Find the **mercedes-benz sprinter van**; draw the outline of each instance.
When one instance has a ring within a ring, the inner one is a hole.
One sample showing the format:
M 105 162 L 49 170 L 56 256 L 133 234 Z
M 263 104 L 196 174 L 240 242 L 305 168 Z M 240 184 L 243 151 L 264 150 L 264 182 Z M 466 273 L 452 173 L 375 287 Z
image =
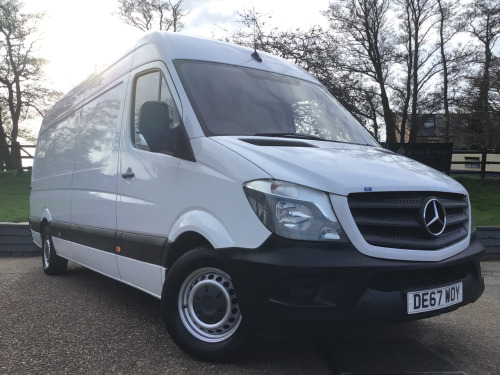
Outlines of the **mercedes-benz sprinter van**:
M 338 322 L 371 321 L 391 322 L 432 317 L 475 301 L 485 289 L 479 263 L 483 248 L 471 233 L 471 210 L 467 191 L 458 182 L 424 165 L 384 149 L 316 79 L 297 66 L 275 56 L 222 42 L 163 32 L 147 33 L 129 53 L 98 75 L 72 90 L 47 113 L 40 129 L 32 175 L 30 229 L 35 243 L 43 249 L 43 270 L 50 275 L 65 272 L 68 259 L 141 290 L 161 300 L 162 313 L 169 334 L 181 348 L 199 358 L 220 359 L 229 354 L 249 332 L 329 326 Z

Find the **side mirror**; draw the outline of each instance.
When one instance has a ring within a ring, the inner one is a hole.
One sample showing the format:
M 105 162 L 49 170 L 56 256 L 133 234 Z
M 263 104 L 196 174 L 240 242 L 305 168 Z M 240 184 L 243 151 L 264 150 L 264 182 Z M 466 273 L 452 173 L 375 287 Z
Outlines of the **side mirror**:
M 170 110 L 168 106 L 165 102 L 157 101 L 147 101 L 142 104 L 139 115 L 139 120 L 138 133 L 135 138 L 140 140 L 138 148 L 145 149 L 145 145 L 151 152 L 155 152 L 171 154 L 174 152 L 175 138 L 175 130 L 170 128 L 172 121 L 170 114 Z

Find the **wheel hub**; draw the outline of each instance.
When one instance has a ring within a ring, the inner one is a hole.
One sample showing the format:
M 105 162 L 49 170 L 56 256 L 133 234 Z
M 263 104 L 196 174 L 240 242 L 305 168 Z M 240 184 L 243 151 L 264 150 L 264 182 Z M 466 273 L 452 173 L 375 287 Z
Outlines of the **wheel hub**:
M 193 313 L 207 329 L 219 328 L 216 326 L 226 320 L 226 316 L 230 313 L 229 309 L 230 305 L 229 294 L 220 284 L 213 280 L 205 280 L 198 283 L 193 289 L 189 295 L 193 297 L 191 302 Z
M 203 268 L 194 272 L 187 277 L 181 286 L 179 293 L 179 299 L 178 303 L 180 316 L 183 323 L 187 330 L 197 338 L 206 342 L 219 342 L 224 340 L 231 336 L 237 329 L 241 321 L 241 316 L 233 285 L 228 275 L 223 271 L 213 268 Z

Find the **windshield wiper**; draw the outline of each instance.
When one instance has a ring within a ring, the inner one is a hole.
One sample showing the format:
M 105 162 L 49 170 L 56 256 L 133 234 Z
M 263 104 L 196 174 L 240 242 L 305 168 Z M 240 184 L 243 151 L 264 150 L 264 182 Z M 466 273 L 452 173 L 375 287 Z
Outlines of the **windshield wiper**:
M 257 133 L 253 135 L 258 136 L 277 137 L 294 138 L 301 139 L 316 140 L 320 140 L 325 141 L 327 140 L 319 136 L 304 134 L 287 132 L 283 132 L 281 133 Z
M 280 137 L 291 138 L 311 140 L 318 140 L 328 142 L 349 144 L 361 146 L 378 147 L 378 146 L 366 143 L 351 142 L 336 140 L 326 139 L 319 136 L 313 135 L 296 133 L 286 132 L 281 133 L 277 132 L 275 133 L 255 133 L 254 136 Z

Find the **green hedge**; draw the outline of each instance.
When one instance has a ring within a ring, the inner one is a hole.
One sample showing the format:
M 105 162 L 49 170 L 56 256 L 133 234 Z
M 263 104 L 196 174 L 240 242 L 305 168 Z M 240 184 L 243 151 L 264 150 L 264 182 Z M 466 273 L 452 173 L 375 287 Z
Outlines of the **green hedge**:
M 462 183 L 469 192 L 471 199 L 473 215 L 473 224 L 476 226 L 500 226 L 500 178 L 487 178 L 483 180 L 478 177 L 460 176 L 456 176 L 455 179 Z M 0 222 L 23 222 L 28 220 L 29 214 L 29 190 L 31 174 L 29 171 L 19 175 L 15 172 L 0 172 Z

